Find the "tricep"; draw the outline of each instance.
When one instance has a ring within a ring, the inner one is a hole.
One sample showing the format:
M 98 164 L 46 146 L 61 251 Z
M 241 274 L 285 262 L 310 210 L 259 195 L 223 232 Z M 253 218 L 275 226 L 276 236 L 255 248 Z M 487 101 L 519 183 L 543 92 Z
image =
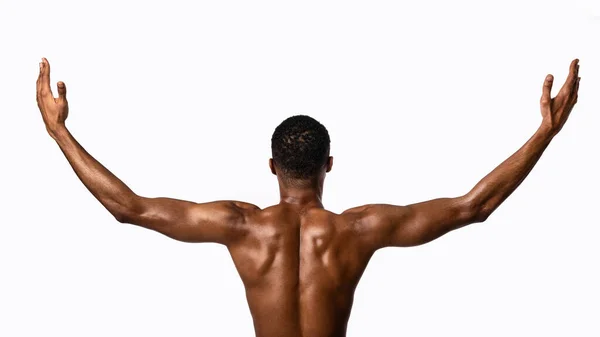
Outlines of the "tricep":
M 359 231 L 364 241 L 374 249 L 377 249 L 390 246 L 403 247 L 420 245 L 434 240 L 451 231 L 475 222 L 481 222 L 485 220 L 479 208 L 465 196 L 453 198 L 440 198 L 404 206 L 400 206 L 385 204 L 373 204 L 365 207 L 359 226 Z

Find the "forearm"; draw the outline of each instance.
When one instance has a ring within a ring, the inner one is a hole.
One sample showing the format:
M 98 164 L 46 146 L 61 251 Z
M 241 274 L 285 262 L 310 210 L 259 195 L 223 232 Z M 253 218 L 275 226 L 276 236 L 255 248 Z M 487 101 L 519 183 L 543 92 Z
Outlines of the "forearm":
M 552 139 L 554 134 L 548 127 L 541 125 L 535 133 L 520 149 L 502 163 L 486 176 L 466 195 L 466 199 L 477 209 L 477 217 L 483 221 L 516 189 L 527 176 L 535 165 Z
M 128 212 L 130 207 L 136 197 L 135 193 L 130 189 L 119 179 L 100 163 L 89 154 L 76 140 L 64 126 L 50 132 L 50 134 L 57 143 L 75 172 L 76 174 L 86 187 L 109 212 L 118 219 Z

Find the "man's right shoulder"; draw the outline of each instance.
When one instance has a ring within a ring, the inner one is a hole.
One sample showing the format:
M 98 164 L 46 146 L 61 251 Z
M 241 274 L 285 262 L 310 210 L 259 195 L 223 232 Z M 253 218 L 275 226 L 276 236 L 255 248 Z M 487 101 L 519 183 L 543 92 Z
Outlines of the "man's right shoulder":
M 348 209 L 342 213 L 340 215 L 346 218 L 349 224 L 353 225 L 353 228 L 361 232 L 370 231 L 379 231 L 382 227 L 386 227 L 385 224 L 386 220 L 390 218 L 390 215 L 394 215 L 398 218 L 407 211 L 406 206 L 401 206 L 386 204 L 368 204 L 359 206 Z
M 385 212 L 389 212 L 389 208 L 395 208 L 397 209 L 402 207 L 400 206 L 391 205 L 385 204 L 367 204 L 355 207 L 346 210 L 339 215 L 351 217 L 369 218 L 370 217 L 376 216 Z
M 342 212 L 340 215 L 345 221 L 349 225 L 358 229 L 363 228 L 371 223 L 373 219 L 372 215 L 376 213 L 377 206 L 373 204 L 367 204 L 348 209 Z

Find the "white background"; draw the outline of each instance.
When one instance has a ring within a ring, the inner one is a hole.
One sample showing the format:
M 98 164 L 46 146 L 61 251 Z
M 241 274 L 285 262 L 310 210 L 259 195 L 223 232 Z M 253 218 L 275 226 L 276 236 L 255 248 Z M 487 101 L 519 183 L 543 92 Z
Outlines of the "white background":
M 600 77 L 600 6 L 591 2 L 563 0 L 559 1 L 421 1 L 412 3 L 395 1 L 202 1 L 123 2 L 3 1 L 0 5 L 0 111 L 1 115 L 0 336 L 253 336 L 253 328 L 242 285 L 224 246 L 181 243 L 142 228 L 118 223 L 84 187 L 43 125 L 34 97 L 39 58 L 48 57 L 52 67 L 52 83 L 66 81 L 71 112 L 66 125 L 84 148 L 140 195 L 172 197 L 200 202 L 223 199 L 243 200 L 265 207 L 279 201 L 276 180 L 268 170 L 271 131 L 287 116 L 307 113 L 329 128 L 334 166 L 326 181 L 324 203 L 334 213 L 360 204 L 380 202 L 403 204 L 466 193 L 476 182 L 516 150 L 533 134 L 541 120 L 538 103 L 545 74 L 555 74 L 555 94 L 564 81 L 572 58 L 581 58 L 580 99 L 571 117 L 524 183 L 486 222 L 453 232 L 423 247 L 382 250 L 375 255 L 358 288 L 347 336 L 600 336 L 600 276 L 598 272 L 600 248 L 598 137 Z

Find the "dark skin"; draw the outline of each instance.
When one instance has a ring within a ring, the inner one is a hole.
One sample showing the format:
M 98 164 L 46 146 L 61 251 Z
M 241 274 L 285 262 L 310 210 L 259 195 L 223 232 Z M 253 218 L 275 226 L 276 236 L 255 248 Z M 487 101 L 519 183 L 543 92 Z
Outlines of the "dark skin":
M 580 78 L 578 60 L 571 63 L 568 77 L 556 97 L 551 98 L 552 74 L 545 78 L 540 102 L 542 121 L 538 129 L 523 146 L 475 185 L 467 194 L 451 198 L 441 198 L 404 206 L 381 204 L 370 204 L 350 209 L 338 214 L 325 210 L 321 200 L 325 175 L 332 169 L 333 157 L 329 159 L 317 176 L 306 180 L 295 180 L 282 175 L 271 158 L 268 166 L 278 179 L 280 194 L 280 203 L 263 209 L 252 204 L 238 201 L 219 201 L 199 203 L 169 198 L 150 198 L 137 195 L 107 169 L 86 152 L 65 127 L 68 111 L 65 83 L 57 82 L 58 98 L 53 97 L 50 85 L 50 64 L 43 58 L 37 83 L 37 100 L 47 131 L 57 143 L 79 178 L 88 189 L 119 222 L 132 224 L 156 231 L 174 239 L 186 242 L 214 242 L 226 246 L 243 281 L 257 337 L 303 336 L 318 337 L 345 337 L 355 289 L 370 259 L 377 250 L 386 247 L 403 247 L 420 245 L 431 241 L 451 231 L 473 223 L 483 222 L 525 179 L 555 135 L 561 130 L 576 102 Z

